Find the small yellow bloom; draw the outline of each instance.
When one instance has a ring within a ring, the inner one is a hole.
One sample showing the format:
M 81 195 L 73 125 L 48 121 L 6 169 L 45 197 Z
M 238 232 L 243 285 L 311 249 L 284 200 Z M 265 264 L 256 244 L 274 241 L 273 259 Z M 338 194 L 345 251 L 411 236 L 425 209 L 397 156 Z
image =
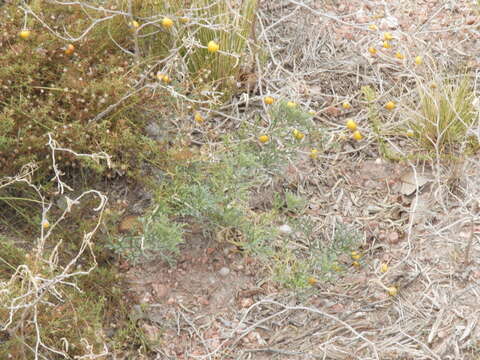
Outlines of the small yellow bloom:
M 164 18 L 163 18 L 161 23 L 164 28 L 167 29 L 171 28 L 173 25 L 174 24 L 172 19 L 171 19 L 167 17 L 166 17 Z
M 74 45 L 70 44 L 68 44 L 65 50 L 65 54 L 68 55 L 72 55 L 74 53 L 75 49 Z
M 140 26 L 138 22 L 134 20 L 130 22 L 129 25 L 134 28 L 138 28 Z
M 293 133 L 293 135 L 297 140 L 301 140 L 303 139 L 305 135 L 300 131 L 296 129 L 294 129 L 292 133 Z
M 363 139 L 363 135 L 359 132 L 361 131 L 356 130 L 355 132 L 354 130 L 353 137 L 354 139 L 358 141 L 362 140 Z
M 274 98 L 270 96 L 266 96 L 264 99 L 264 103 L 267 105 L 270 105 L 274 103 L 275 101 L 275 99 Z
M 352 264 L 352 266 L 359 268 L 361 266 L 359 262 L 355 261 L 353 261 Z
M 348 102 L 344 102 L 343 101 L 342 106 L 344 109 L 349 109 L 351 108 L 351 104 Z
M 389 110 L 393 110 L 396 106 L 394 102 L 392 101 L 390 101 L 385 104 L 385 109 Z
M 409 137 L 413 137 L 414 135 L 414 131 L 411 129 L 409 129 L 406 131 L 406 135 Z
M 171 80 L 169 76 L 165 74 L 166 75 L 164 75 L 161 77 L 161 81 L 165 83 L 166 84 L 170 83 L 171 81 Z
M 375 24 L 370 24 L 368 28 L 373 31 L 377 31 L 378 29 L 377 25 Z
M 263 135 L 259 136 L 258 140 L 262 143 L 265 143 L 269 141 L 269 136 L 267 135 Z
M 195 112 L 194 116 L 194 120 L 198 123 L 200 124 L 204 122 L 204 118 L 202 116 L 199 112 Z
M 48 229 L 50 226 L 50 224 L 48 220 L 46 219 L 42 222 L 42 226 L 44 229 Z
M 318 155 L 318 150 L 316 149 L 311 149 L 310 154 L 311 155 L 309 155 L 311 159 L 317 159 Z
M 30 37 L 31 33 L 29 30 L 22 30 L 21 32 L 20 30 L 19 37 L 22 38 L 23 40 L 27 40 Z
M 387 41 L 393 40 L 394 37 L 393 36 L 390 32 L 386 32 L 383 34 L 383 38 L 386 42 Z
M 390 286 L 392 287 L 388 287 L 387 291 L 390 296 L 396 296 L 398 293 L 398 291 L 396 287 L 394 286 Z
M 361 254 L 355 251 L 354 250 L 351 254 L 351 258 L 354 260 L 359 260 L 362 256 Z
M 373 47 L 369 47 L 368 51 L 369 51 L 372 56 L 373 54 L 373 56 L 377 54 L 377 49 Z
M 391 45 L 388 41 L 384 41 L 383 44 L 383 48 L 388 49 L 392 48 L 391 47 Z
M 384 264 L 381 264 L 380 268 L 380 272 L 385 273 L 388 271 L 388 265 L 386 263 L 382 263 Z
M 296 107 L 298 105 L 294 102 L 290 101 L 286 103 L 287 107 L 292 108 Z
M 317 279 L 313 277 L 309 277 L 307 280 L 308 283 L 313 286 L 317 284 L 318 280 Z
M 423 63 L 423 59 L 422 56 L 416 56 L 414 60 L 415 64 L 417 65 L 421 65 Z
M 157 73 L 157 76 L 158 80 L 159 80 L 167 84 L 171 82 L 171 80 L 169 76 L 165 74 L 159 73 Z
M 348 119 L 346 123 L 346 126 L 349 130 L 353 131 L 357 130 L 357 126 L 356 122 L 352 119 Z
M 405 58 L 403 54 L 399 52 L 398 51 L 395 55 L 396 58 L 402 60 Z
M 208 43 L 207 48 L 210 53 L 216 53 L 219 49 L 219 45 L 213 40 Z

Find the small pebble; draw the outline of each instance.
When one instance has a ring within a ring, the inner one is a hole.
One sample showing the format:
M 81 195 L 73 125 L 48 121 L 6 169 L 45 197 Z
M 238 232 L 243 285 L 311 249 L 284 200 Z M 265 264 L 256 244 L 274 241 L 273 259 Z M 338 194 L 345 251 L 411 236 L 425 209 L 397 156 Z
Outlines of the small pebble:
M 226 276 L 230 273 L 230 269 L 226 267 L 222 267 L 219 271 L 219 274 L 222 276 Z
M 279 226 L 278 230 L 282 233 L 285 234 L 290 234 L 292 232 L 292 228 L 287 224 L 282 224 L 284 225 Z

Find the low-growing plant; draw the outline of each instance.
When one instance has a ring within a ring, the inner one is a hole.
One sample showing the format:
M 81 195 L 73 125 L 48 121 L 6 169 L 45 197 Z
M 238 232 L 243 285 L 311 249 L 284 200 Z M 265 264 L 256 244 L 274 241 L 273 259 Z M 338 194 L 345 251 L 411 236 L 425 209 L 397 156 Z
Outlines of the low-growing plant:
M 170 220 L 163 212 L 161 207 L 158 206 L 139 220 L 139 229 L 135 229 L 139 234 L 131 234 L 112 240 L 107 246 L 134 264 L 142 260 L 149 259 L 153 257 L 160 257 L 167 261 L 172 262 L 175 260 L 173 256 L 179 252 L 178 245 L 183 242 L 182 234 L 183 236 L 182 224 Z
M 305 198 L 290 191 L 286 191 L 285 194 L 285 199 L 286 211 L 291 212 L 297 214 L 301 214 L 308 202 Z
M 0 103 L 0 176 L 16 173 L 26 163 L 35 161 L 40 169 L 35 174 L 38 181 L 44 181 L 53 175 L 49 169 L 50 162 L 46 134 L 52 131 L 60 144 L 81 153 L 108 151 L 117 167 L 113 170 L 83 161 L 67 153 L 57 159 L 62 165 L 63 171 L 76 175 L 80 166 L 84 171 L 90 170 L 91 177 L 96 174 L 110 178 L 120 175 L 139 178 L 138 155 L 145 156 L 155 161 L 154 143 L 142 136 L 145 122 L 138 114 L 147 92 L 135 92 L 129 82 L 139 71 L 130 65 L 120 48 L 97 52 L 108 39 L 92 41 L 87 35 L 71 57 L 63 52 L 65 41 L 42 29 L 42 25 L 28 17 L 32 33 L 31 40 L 25 41 L 17 36 L 24 18 L 15 6 L 7 5 L 1 10 L 9 20 L 0 24 L 0 40 L 6 47 L 0 61 L 0 83 L 3 87 Z M 41 10 L 47 22 L 67 16 L 68 23 L 72 28 L 86 26 L 90 21 L 78 6 L 52 6 Z M 101 118 L 97 117 L 110 107 L 112 111 Z M 131 157 L 134 152 L 137 158 Z
M 37 226 L 35 243 L 25 242 L 23 250 L 16 242 L 2 243 L 0 250 L 0 332 L 7 336 L 0 349 L 1 356 L 22 359 L 56 356 L 70 357 L 105 352 L 105 340 L 102 335 L 103 313 L 105 306 L 105 297 L 99 295 L 106 291 L 96 291 L 94 297 L 90 291 L 84 292 L 79 288 L 80 278 L 93 274 L 97 264 L 93 248 L 93 237 L 100 224 L 101 217 L 107 198 L 97 191 L 89 190 L 67 200 L 67 205 L 60 214 L 53 215 L 52 208 L 54 199 L 47 200 L 43 186 L 32 183 L 33 174 L 37 168 L 32 164 L 28 164 L 17 176 L 0 178 L 0 190 L 20 183 L 31 188 L 40 206 L 40 221 Z M 70 233 L 70 240 L 65 246 L 64 241 L 53 236 L 59 226 L 81 201 L 93 195 L 97 199 L 94 210 L 98 213 L 97 221 L 92 227 L 79 235 L 80 241 L 74 242 L 75 233 Z M 60 173 L 56 164 L 52 160 L 52 167 L 55 174 L 53 181 L 57 188 L 58 194 L 64 194 L 67 189 L 73 191 L 60 178 Z M 49 146 L 53 160 L 61 151 L 49 134 Z M 101 279 L 110 281 L 111 277 L 104 273 Z M 111 288 L 113 283 L 102 284 Z M 97 157 L 97 154 L 83 156 Z M 68 247 L 69 243 L 77 246 Z
M 460 150 L 464 144 L 468 142 L 469 130 L 478 123 L 478 114 L 473 102 L 475 98 L 470 78 L 466 75 L 451 77 L 440 74 L 435 80 L 425 82 L 420 80 L 417 86 L 419 98 L 419 102 L 409 126 L 414 129 L 415 135 L 421 145 L 427 149 L 434 149 L 439 154 L 448 154 Z M 478 144 L 478 140 L 471 136 L 471 145 Z
M 330 242 L 323 239 L 323 241 L 319 240 L 315 241 L 314 252 L 313 250 L 314 256 L 312 256 L 314 267 L 321 274 L 339 272 L 344 269 L 338 260 L 341 255 L 349 254 L 350 255 L 353 250 L 357 248 L 361 241 L 361 235 L 354 227 L 342 224 L 337 224 L 333 238 Z
M 271 270 L 274 280 L 278 282 L 287 288 L 298 289 L 304 288 L 308 286 L 308 279 L 311 273 L 311 269 L 307 261 L 287 247 L 282 247 L 270 255 L 269 259 Z
M 165 171 L 165 179 L 157 187 L 155 215 L 149 214 L 146 218 L 152 227 L 143 227 L 143 235 L 126 237 L 121 243 L 114 244 L 113 248 L 123 254 L 127 252 L 134 257 L 150 252 L 158 254 L 174 253 L 181 241 L 183 226 L 187 232 L 192 224 L 201 225 L 204 236 L 231 243 L 246 250 L 261 253 L 266 253 L 277 233 L 274 217 L 281 211 L 300 215 L 306 205 L 307 200 L 291 191 L 285 191 L 278 195 L 282 203 L 277 203 L 273 194 L 268 206 L 260 210 L 252 211 L 252 201 L 254 197 L 262 197 L 262 193 L 275 176 L 281 173 L 284 165 L 290 156 L 297 156 L 301 143 L 292 136 L 291 128 L 309 129 L 311 115 L 307 115 L 301 110 L 291 109 L 285 108 L 279 111 L 287 112 L 287 117 L 277 118 L 274 128 L 270 130 L 272 137 L 281 136 L 287 140 L 285 147 L 281 148 L 274 143 L 260 145 L 256 139 L 249 139 L 252 129 L 242 126 L 236 131 L 224 136 L 222 143 L 217 144 L 215 152 L 208 158 L 194 151 L 184 152 L 177 162 Z M 178 150 L 172 148 L 171 153 L 174 158 Z
M 251 248 L 259 246 L 270 238 L 271 230 L 263 231 L 264 227 L 271 228 L 267 221 L 262 220 L 263 216 L 250 211 L 251 191 L 262 184 L 268 177 L 261 173 L 265 170 L 261 162 L 256 161 L 259 150 L 257 146 L 249 146 L 241 143 L 237 145 L 233 144 L 226 145 L 229 149 L 212 162 L 197 159 L 188 164 L 178 166 L 174 169 L 172 182 L 165 184 L 159 192 L 159 198 L 166 213 L 202 225 L 205 234 L 216 238 L 221 241 L 226 240 L 244 248 Z
M 313 115 L 309 113 L 300 105 L 291 101 L 279 100 L 272 105 L 269 112 L 269 116 L 271 119 L 270 129 L 278 129 L 282 131 L 296 129 L 302 132 L 316 134 L 315 131 L 316 126 L 312 120 Z
M 305 216 L 297 218 L 292 218 L 288 221 L 292 230 L 289 236 L 284 237 L 282 246 L 277 247 L 273 252 L 269 253 L 267 262 L 271 267 L 274 278 L 285 286 L 293 288 L 305 288 L 318 281 L 331 281 L 338 275 L 342 274 L 350 264 L 339 259 L 350 255 L 358 246 L 361 240 L 361 236 L 353 227 L 341 224 L 337 224 L 333 239 L 330 240 L 314 231 L 315 225 L 310 218 Z
M 403 158 L 400 154 L 393 150 L 385 138 L 386 135 L 384 130 L 383 121 L 384 119 L 381 113 L 381 107 L 378 102 L 378 95 L 375 89 L 371 86 L 363 86 L 361 89 L 367 108 L 367 119 L 377 142 L 379 153 L 386 159 L 398 161 Z

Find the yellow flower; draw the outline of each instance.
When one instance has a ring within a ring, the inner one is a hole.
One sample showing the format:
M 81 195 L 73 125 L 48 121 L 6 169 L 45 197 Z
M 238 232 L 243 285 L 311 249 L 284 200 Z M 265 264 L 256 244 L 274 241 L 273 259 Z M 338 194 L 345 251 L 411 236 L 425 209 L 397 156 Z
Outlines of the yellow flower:
M 375 24 L 370 24 L 368 28 L 373 31 L 377 31 L 378 29 L 377 25 Z
M 394 102 L 390 101 L 385 104 L 385 109 L 389 110 L 393 110 L 396 106 Z
M 381 264 L 380 268 L 380 272 L 385 273 L 388 271 L 388 265 L 386 263 L 382 263 L 384 264 Z
M 354 250 L 351 254 L 352 259 L 355 260 L 359 260 L 362 256 L 362 255 L 355 251 Z
M 392 287 L 388 287 L 387 291 L 390 296 L 396 296 L 398 293 L 398 291 L 396 287 L 394 286 L 390 286 Z
M 194 116 L 194 120 L 198 123 L 200 124 L 204 122 L 204 118 L 202 116 L 199 112 L 195 112 Z
M 394 40 L 393 39 L 393 35 L 389 32 L 385 32 L 383 35 L 383 39 L 386 41 Z
M 383 48 L 388 49 L 392 48 L 391 47 L 391 45 L 388 41 L 384 41 L 383 44 Z
M 343 101 L 342 106 L 344 109 L 349 109 L 351 108 L 351 104 L 348 102 L 344 102 Z
M 317 279 L 313 277 L 309 277 L 307 280 L 308 283 L 313 286 L 316 284 L 317 284 L 318 280 Z
M 372 56 L 373 54 L 373 56 L 377 54 L 377 49 L 373 47 L 369 47 L 368 51 L 369 51 Z
M 263 135 L 259 136 L 258 140 L 262 143 L 265 143 L 269 141 L 269 136 L 267 135 Z
M 50 226 L 50 224 L 48 220 L 46 219 L 42 222 L 42 226 L 44 229 L 48 229 Z
M 165 74 L 166 75 L 162 75 L 161 77 L 161 81 L 165 83 L 166 84 L 170 83 L 171 81 L 170 77 L 169 76 Z
M 171 82 L 171 80 L 169 76 L 165 74 L 159 73 L 157 73 L 157 76 L 158 80 L 159 80 L 167 84 Z
M 68 44 L 65 50 L 65 54 L 68 55 L 72 55 L 74 53 L 75 49 L 74 45 L 70 44 Z
M 362 140 L 363 139 L 363 135 L 357 130 L 355 132 L 354 130 L 353 137 L 354 139 L 358 141 Z
M 411 129 L 407 129 L 406 134 L 408 137 L 413 137 L 414 135 L 414 131 Z
M 317 159 L 318 155 L 318 150 L 316 149 L 311 149 L 310 154 L 311 155 L 309 155 L 311 159 Z
M 164 18 L 163 18 L 161 23 L 164 28 L 167 29 L 171 28 L 173 25 L 173 20 L 167 17 L 166 17 Z
M 292 108 L 296 107 L 298 105 L 294 102 L 290 101 L 286 103 L 287 107 Z
M 352 266 L 357 267 L 357 268 L 361 266 L 359 262 L 355 261 L 353 261 L 352 264 Z
M 402 53 L 398 52 L 395 54 L 395 56 L 396 58 L 402 60 L 404 59 L 404 55 Z
M 353 131 L 357 130 L 357 126 L 356 122 L 352 119 L 348 119 L 346 123 L 346 126 L 349 130 Z
M 134 28 L 138 28 L 140 26 L 138 22 L 134 20 L 130 22 L 129 25 Z
M 22 30 L 21 32 L 20 30 L 19 37 L 22 38 L 23 40 L 27 40 L 30 37 L 31 33 L 29 30 Z
M 274 98 L 270 96 L 266 96 L 264 99 L 264 103 L 268 105 L 270 105 L 274 103 L 275 101 L 275 99 Z
M 293 133 L 293 135 L 297 140 L 301 140 L 303 139 L 305 135 L 300 131 L 296 129 L 294 129 L 292 133 Z
M 417 65 L 421 65 L 423 63 L 423 59 L 422 56 L 416 56 L 414 60 L 415 64 Z
M 212 41 L 209 42 L 207 46 L 209 52 L 211 53 L 215 53 L 219 50 L 219 46 L 216 42 L 212 40 Z

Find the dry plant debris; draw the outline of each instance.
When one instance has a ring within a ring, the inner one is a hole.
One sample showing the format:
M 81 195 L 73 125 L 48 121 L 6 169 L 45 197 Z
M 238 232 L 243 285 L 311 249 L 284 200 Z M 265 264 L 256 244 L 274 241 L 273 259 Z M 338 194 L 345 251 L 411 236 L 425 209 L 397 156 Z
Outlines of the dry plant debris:
M 260 54 L 253 56 L 256 72 L 244 93 L 232 97 L 229 103 L 215 108 L 195 107 L 188 117 L 201 129 L 189 130 L 199 154 L 215 163 L 217 153 L 229 148 L 219 140 L 235 128 L 252 128 L 248 140 L 259 151 L 281 152 L 289 138 L 298 148 L 269 182 L 259 182 L 254 212 L 281 200 L 285 215 L 297 219 L 306 216 L 313 225 L 305 238 L 280 219 L 278 242 L 271 247 L 279 254 L 277 262 L 256 258 L 242 248 L 243 234 L 226 226 L 212 239 L 191 225 L 176 268 L 157 261 L 140 265 L 122 263 L 128 286 L 125 292 L 132 302 L 132 316 L 149 343 L 146 358 L 193 359 L 476 359 L 480 357 L 479 294 L 480 222 L 480 161 L 478 150 L 478 116 L 468 127 L 461 143 L 455 145 L 463 151 L 445 157 L 435 142 L 431 152 L 420 146 L 404 110 L 418 94 L 416 83 L 426 84 L 439 69 L 453 69 L 463 63 L 473 80 L 473 95 L 477 100 L 480 41 L 476 3 L 469 1 L 310 2 L 299 0 L 263 1 L 258 9 L 255 37 L 260 41 L 268 59 L 262 64 Z M 321 272 L 319 241 L 334 243 L 339 223 L 354 226 L 362 232 L 356 250 L 346 252 L 330 263 L 327 275 Z M 311 128 L 322 127 L 325 137 L 303 128 L 289 127 L 275 133 L 275 109 L 293 112 L 311 108 Z M 278 263 L 291 280 L 302 258 L 317 262 L 316 273 L 307 273 L 291 290 L 272 276 Z M 222 54 L 224 45 L 212 40 L 202 45 L 211 57 Z M 162 30 L 175 31 L 178 22 L 165 16 L 161 19 Z M 282 188 L 292 190 L 284 199 L 275 199 L 267 190 Z M 42 234 L 55 227 L 45 218 L 42 223 Z M 181 160 L 193 158 L 189 152 L 178 151 L 175 155 Z M 160 86 L 169 86 L 171 78 L 162 72 Z M 30 41 L 34 34 L 24 29 L 18 36 Z M 0 183 L 0 188 L 14 181 L 24 181 L 22 177 Z M 143 25 L 133 20 L 130 25 L 138 31 Z M 60 193 L 65 186 L 55 172 Z M 184 96 L 170 88 L 176 99 Z M 136 356 L 130 351 L 124 358 Z M 107 356 L 90 354 L 88 358 Z

